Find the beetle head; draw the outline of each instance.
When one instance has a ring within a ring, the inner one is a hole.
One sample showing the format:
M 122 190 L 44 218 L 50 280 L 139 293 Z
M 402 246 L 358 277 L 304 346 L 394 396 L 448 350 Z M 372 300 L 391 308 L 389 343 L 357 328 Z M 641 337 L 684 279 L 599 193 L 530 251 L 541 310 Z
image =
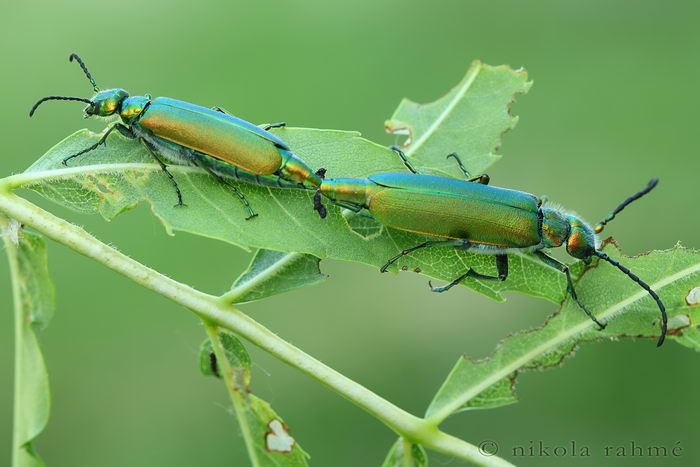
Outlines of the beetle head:
M 85 117 L 88 117 L 94 115 L 102 117 L 110 116 L 119 111 L 122 103 L 129 95 L 124 89 L 111 89 L 97 92 L 97 94 L 90 100 L 90 104 L 84 109 Z
M 567 252 L 572 256 L 579 259 L 585 259 L 594 255 L 596 251 L 596 236 L 592 227 L 574 215 L 567 215 L 566 218 L 570 226 L 570 232 L 566 244 Z
M 30 117 L 33 115 L 39 105 L 46 101 L 52 100 L 75 101 L 83 102 L 88 104 L 84 111 L 84 117 L 88 117 L 93 115 L 105 117 L 111 115 L 120 110 L 121 104 L 128 97 L 128 93 L 122 89 L 113 89 L 101 91 L 82 60 L 77 54 L 70 54 L 69 61 L 77 61 L 96 93 L 92 99 L 66 96 L 48 96 L 43 98 L 36 102 L 30 111 Z

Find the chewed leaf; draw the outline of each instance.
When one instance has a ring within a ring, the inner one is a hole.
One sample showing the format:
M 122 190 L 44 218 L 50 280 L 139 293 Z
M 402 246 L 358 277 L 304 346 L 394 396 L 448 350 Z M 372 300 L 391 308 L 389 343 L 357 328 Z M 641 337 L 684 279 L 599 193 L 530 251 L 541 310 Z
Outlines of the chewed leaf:
M 461 178 L 463 174 L 454 160 L 445 158 L 449 153 L 457 152 L 466 167 L 473 175 L 479 174 L 501 157 L 494 153 L 500 145 L 502 134 L 514 127 L 518 118 L 510 115 L 509 109 L 516 95 L 527 92 L 531 85 L 524 70 L 513 70 L 506 66 L 490 66 L 474 60 L 461 82 L 448 93 L 436 101 L 428 104 L 419 104 L 404 98 L 389 121 L 384 124 L 388 133 L 409 136 L 404 144 L 406 155 L 419 172 Z
M 246 439 L 246 446 L 253 465 L 260 466 L 306 466 L 308 455 L 300 447 L 291 434 L 290 430 L 281 417 L 271 408 L 270 404 L 252 394 L 250 390 L 250 371 L 251 363 L 250 356 L 242 342 L 232 333 L 224 330 L 218 330 L 215 335 L 216 342 L 207 339 L 200 348 L 200 369 L 204 375 L 212 375 L 222 378 L 227 385 L 243 435 Z M 211 355 L 223 353 L 225 361 L 221 361 Z
M 100 137 L 83 130 L 68 138 L 53 148 L 25 173 L 25 185 L 64 205 L 83 212 L 97 212 L 110 219 L 141 202 L 147 202 L 169 232 L 179 230 L 222 240 L 247 249 L 260 249 L 307 254 L 322 259 L 328 258 L 365 263 L 378 269 L 399 252 L 425 242 L 425 236 L 387 228 L 360 216 L 346 216 L 339 207 L 327 204 L 329 215 L 322 220 L 313 209 L 313 192 L 304 190 L 268 188 L 232 181 L 249 200 L 258 217 L 247 221 L 245 208 L 231 192 L 196 167 L 171 166 L 170 170 L 179 184 L 187 207 L 174 207 L 176 199 L 171 183 L 139 143 L 112 133 L 106 145 L 72 160 L 73 168 L 67 170 L 60 164 L 63 158 L 95 143 Z M 493 68 L 480 64 L 469 71 L 476 76 L 460 98 L 452 99 L 448 105 L 450 111 L 421 116 L 423 122 L 435 119 L 430 126 L 437 139 L 455 143 L 454 137 L 464 128 L 479 127 L 483 130 L 480 134 L 463 133 L 462 140 L 494 152 L 502 132 L 514 125 L 514 119 L 508 116 L 507 107 L 514 94 L 527 89 L 525 74 L 502 67 Z M 406 172 L 406 168 L 394 151 L 361 138 L 358 133 L 304 128 L 285 128 L 273 130 L 302 159 L 312 168 L 327 168 L 327 177 L 360 178 L 380 172 Z M 562 275 L 528 254 L 511 254 L 509 279 L 503 282 L 485 281 L 469 278 L 461 283 L 496 300 L 502 300 L 502 291 L 517 291 L 559 302 L 565 297 L 566 285 Z M 471 267 L 483 274 L 495 274 L 494 257 L 448 248 L 433 248 L 419 251 L 402 258 L 391 271 L 416 271 L 439 280 L 451 281 Z M 418 155 L 434 151 L 433 136 L 429 136 Z M 242 300 L 256 300 L 253 295 Z M 443 98 L 436 106 L 444 106 Z
M 645 290 L 609 264 L 601 261 L 583 275 L 577 285 L 580 300 L 587 304 L 598 319 L 609 322 L 606 329 L 601 332 L 569 298 L 560 311 L 541 328 L 507 337 L 490 357 L 478 363 L 461 357 L 428 408 L 428 417 L 441 420 L 453 413 L 471 407 L 494 407 L 512 402 L 514 398 L 504 392 L 502 388 L 509 387 L 519 371 L 526 369 L 540 369 L 557 365 L 582 342 L 605 338 L 628 337 L 645 337 L 657 339 L 659 331 L 659 309 Z M 639 257 L 622 257 L 613 244 L 604 249 L 610 256 L 619 260 L 658 292 L 669 312 L 669 336 L 680 343 L 697 348 L 697 327 L 700 321 L 693 308 L 685 303 L 686 291 L 700 279 L 700 252 L 677 246 L 670 250 L 653 252 Z
M 49 274 L 47 247 L 42 237 L 23 230 L 14 220 L 9 220 L 0 216 L 0 225 L 10 261 L 12 279 L 14 283 L 15 319 L 18 324 L 15 337 L 17 353 L 15 357 L 16 396 L 15 407 L 15 442 L 13 446 L 15 465 L 25 467 L 38 467 L 44 465 L 34 449 L 33 442 L 44 430 L 48 422 L 50 406 L 50 397 L 48 373 L 40 346 L 37 332 L 46 327 L 54 312 L 55 304 L 53 283 Z
M 290 429 L 271 407 L 267 402 L 251 394 L 244 401 L 246 405 L 245 414 L 251 433 L 259 465 L 268 466 L 307 466 L 308 454 L 303 451 L 292 434 Z
M 327 277 L 321 273 L 319 265 L 320 259 L 310 255 L 298 253 L 287 253 L 270 250 L 259 250 L 255 255 L 248 268 L 235 282 L 230 292 L 225 297 L 233 303 L 244 303 L 262 299 L 274 295 L 293 290 L 297 288 L 318 283 Z
M 700 352 L 700 307 L 698 301 L 700 298 L 700 286 L 695 285 L 690 289 L 685 298 L 685 306 L 679 307 L 679 314 L 675 315 L 669 322 L 674 322 L 674 324 L 681 323 L 685 326 L 673 326 L 676 327 L 681 327 L 680 331 L 673 334 L 673 339 L 678 343 Z

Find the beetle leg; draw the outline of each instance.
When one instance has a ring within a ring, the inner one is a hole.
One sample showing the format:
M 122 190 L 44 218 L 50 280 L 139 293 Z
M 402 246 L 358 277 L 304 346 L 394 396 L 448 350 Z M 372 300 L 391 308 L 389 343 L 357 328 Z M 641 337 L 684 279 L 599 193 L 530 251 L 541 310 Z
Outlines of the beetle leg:
M 408 160 L 406 155 L 405 154 L 398 146 L 394 145 L 393 145 L 389 147 L 389 148 L 395 151 L 401 159 L 404 165 L 410 172 L 414 174 L 418 174 L 418 173 Z
M 479 184 L 488 185 L 490 181 L 490 178 L 488 174 L 482 174 L 477 176 L 476 176 L 469 179 L 466 181 L 474 182 L 478 182 Z
M 203 169 L 218 182 L 231 190 L 241 201 L 244 205 L 248 211 L 249 215 L 245 220 L 249 220 L 257 216 L 258 214 L 254 212 L 247 199 L 243 193 L 236 187 L 230 183 L 222 177 L 210 169 L 206 164 L 202 164 L 199 159 L 192 159 L 192 163 L 198 167 Z
M 571 276 L 567 265 L 548 255 L 540 250 L 534 252 L 542 262 L 551 267 L 558 270 L 566 275 L 567 281 L 567 291 L 580 308 L 581 308 L 592 321 L 596 323 L 601 330 L 605 328 L 607 324 L 603 324 L 597 320 L 597 319 L 579 300 L 576 294 Z
M 265 131 L 269 131 L 270 129 L 279 128 L 283 128 L 287 126 L 286 122 L 279 122 L 277 123 L 267 124 L 263 126 L 263 128 Z
M 341 208 L 346 209 L 354 213 L 363 215 L 367 212 L 363 206 L 361 206 L 347 202 L 335 201 L 330 201 L 335 205 Z M 325 218 L 327 212 L 325 207 L 321 203 L 321 195 L 318 191 L 314 196 L 314 210 L 318 211 L 322 218 Z M 369 213 L 365 214 L 371 218 L 373 217 Z
M 404 250 L 400 253 L 387 261 L 380 269 L 382 273 L 386 272 L 389 266 L 390 266 L 400 259 L 400 258 L 420 249 L 433 247 L 438 246 L 463 246 L 471 243 L 467 240 L 438 240 L 436 241 L 427 241 L 414 247 Z
M 430 280 L 429 284 L 431 291 L 439 293 L 445 292 L 461 282 L 468 277 L 476 279 L 505 281 L 508 276 L 508 257 L 505 253 L 496 255 L 496 264 L 498 275 L 494 276 L 481 274 L 475 271 L 471 268 L 465 273 L 446 285 L 441 287 L 433 287 Z
M 351 203 L 335 201 L 332 203 L 342 208 L 347 209 L 355 213 L 359 213 L 365 209 L 361 206 L 356 205 Z
M 120 134 L 128 139 L 136 139 L 137 137 L 130 128 L 126 126 L 119 123 L 113 125 L 117 128 L 116 129 Z
M 477 176 L 472 176 L 464 166 L 459 157 L 456 153 L 452 153 L 447 156 L 447 158 L 453 157 L 456 161 L 469 182 L 477 182 L 484 185 L 488 185 L 490 181 L 490 177 L 486 174 L 482 174 Z M 407 157 L 403 151 L 398 146 L 392 145 L 390 149 L 394 150 L 400 157 L 405 167 L 413 174 L 418 174 L 418 172 L 413 165 L 409 162 Z
M 327 211 L 321 200 L 321 192 L 320 187 L 316 190 L 313 198 L 314 210 L 317 211 L 321 219 L 325 218 L 327 214 Z M 314 174 L 322 180 L 325 178 L 326 170 L 325 168 L 319 168 Z
M 74 154 L 68 156 L 62 160 L 62 164 L 67 166 L 67 163 L 69 160 L 91 151 L 94 150 L 102 144 L 106 144 L 106 140 L 110 133 L 116 129 L 121 133 L 131 139 L 135 137 L 128 127 L 125 126 L 120 123 L 116 123 L 110 127 L 101 138 L 98 142 L 89 147 Z
M 464 166 L 458 154 L 453 152 L 453 153 L 447 155 L 447 158 L 453 157 L 457 162 L 461 170 L 467 179 L 467 181 L 474 182 L 478 182 L 479 184 L 488 185 L 490 181 L 490 177 L 486 174 L 482 174 L 477 176 L 472 177 L 468 170 Z
M 181 192 L 177 183 L 172 173 L 168 170 L 167 166 L 160 158 L 157 154 L 156 148 L 149 142 L 142 138 L 141 139 L 142 142 L 156 161 L 157 161 L 161 168 L 166 174 L 169 178 L 172 183 L 175 190 L 178 198 L 178 203 L 174 206 L 186 206 L 183 202 Z

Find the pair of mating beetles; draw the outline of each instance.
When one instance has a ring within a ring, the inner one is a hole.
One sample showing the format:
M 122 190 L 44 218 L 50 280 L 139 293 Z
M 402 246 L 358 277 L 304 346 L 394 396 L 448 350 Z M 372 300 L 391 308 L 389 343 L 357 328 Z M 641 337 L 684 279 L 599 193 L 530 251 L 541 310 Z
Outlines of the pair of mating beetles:
M 76 60 L 97 93 L 91 99 L 63 96 L 50 96 L 40 99 L 29 112 L 31 117 L 39 105 L 50 99 L 86 102 L 85 117 L 118 115 L 121 120 L 108 128 L 97 143 L 65 158 L 63 163 L 95 149 L 105 142 L 110 133 L 117 129 L 124 137 L 140 140 L 174 186 L 178 206 L 184 206 L 181 192 L 166 163 L 191 164 L 201 168 L 232 191 L 243 203 L 250 219 L 256 215 L 242 192 L 226 180 L 231 177 L 259 185 L 314 190 L 314 209 L 324 218 L 327 212 L 321 201 L 322 195 L 338 206 L 369 215 L 387 227 L 426 235 L 435 238 L 398 253 L 381 268 L 382 273 L 402 257 L 420 249 L 441 246 L 450 246 L 495 256 L 498 276 L 480 274 L 470 268 L 463 274 L 445 286 L 431 289 L 436 292 L 444 292 L 467 278 L 504 281 L 508 275 L 508 252 L 530 251 L 544 263 L 566 275 L 568 292 L 576 303 L 602 330 L 605 326 L 578 300 L 568 266 L 545 253 L 544 249 L 565 245 L 569 255 L 587 262 L 595 256 L 612 264 L 648 292 L 658 305 L 661 315 L 661 333 L 656 346 L 663 344 L 667 330 L 667 315 L 662 301 L 649 286 L 626 268 L 600 250 L 596 234 L 625 207 L 654 188 L 659 180 L 653 179 L 646 188 L 625 200 L 606 218 L 593 227 L 573 214 L 542 206 L 542 200 L 528 193 L 490 186 L 487 174 L 471 177 L 456 154 L 452 154 L 466 176 L 466 180 L 418 174 L 398 147 L 393 147 L 411 173 L 380 173 L 361 179 L 324 179 L 325 169 L 314 171 L 291 151 L 287 145 L 267 130 L 285 123 L 270 125 L 264 129 L 228 114 L 219 107 L 211 109 L 165 97 L 131 96 L 122 89 L 100 90 L 84 63 L 77 54 L 70 54 L 70 61 Z

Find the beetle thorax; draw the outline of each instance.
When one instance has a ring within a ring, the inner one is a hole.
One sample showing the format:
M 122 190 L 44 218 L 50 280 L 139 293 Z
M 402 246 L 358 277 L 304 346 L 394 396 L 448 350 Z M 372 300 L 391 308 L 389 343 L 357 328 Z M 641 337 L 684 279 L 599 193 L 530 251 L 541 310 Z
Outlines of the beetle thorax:
M 127 97 L 121 104 L 120 115 L 125 124 L 129 125 L 142 113 L 150 101 L 149 97 L 141 96 Z
M 570 225 L 567 220 L 566 215 L 554 209 L 548 208 L 542 208 L 540 211 L 542 216 L 541 223 L 540 232 L 544 248 L 559 247 L 566 241 L 570 233 Z

